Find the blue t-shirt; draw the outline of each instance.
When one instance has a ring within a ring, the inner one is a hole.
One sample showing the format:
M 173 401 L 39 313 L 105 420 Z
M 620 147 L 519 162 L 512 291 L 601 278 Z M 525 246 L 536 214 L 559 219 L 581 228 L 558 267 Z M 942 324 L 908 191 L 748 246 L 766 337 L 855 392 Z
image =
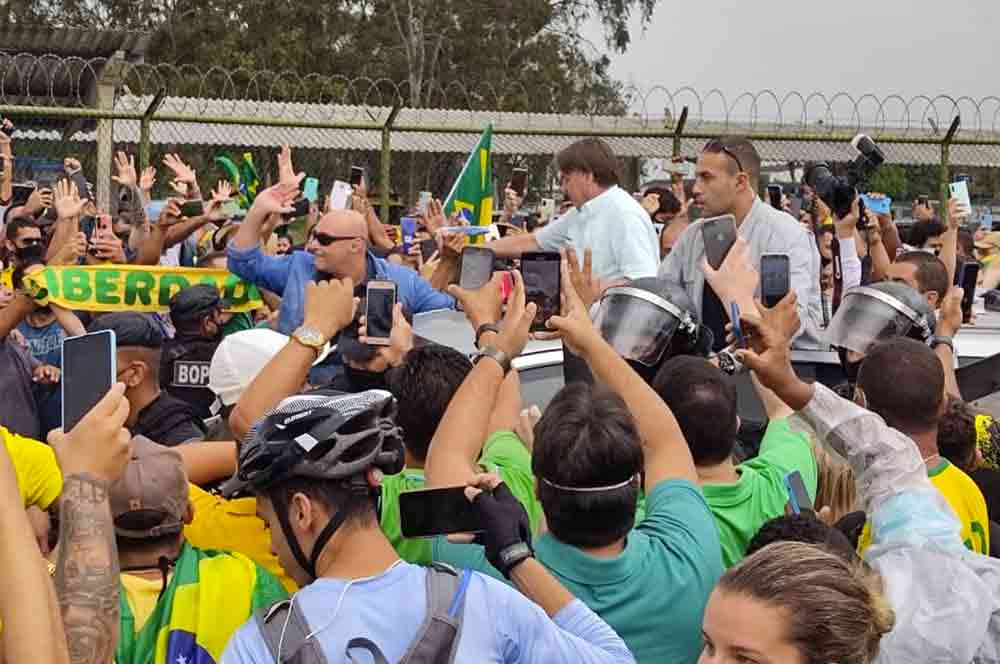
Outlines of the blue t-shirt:
M 50 323 L 42 327 L 31 326 L 27 321 L 22 321 L 17 327 L 28 343 L 30 354 L 39 362 L 61 368 L 61 344 L 66 335 L 64 330 L 58 321 L 54 320 Z
M 456 658 L 456 662 L 566 664 L 590 663 L 627 664 L 634 661 L 621 639 L 579 600 L 572 601 L 551 620 L 538 606 L 510 587 L 487 577 L 473 573 L 466 592 L 463 619 Z M 426 568 L 400 562 L 380 575 L 347 583 L 337 579 L 321 578 L 297 592 L 294 597 L 330 664 L 348 661 L 345 655 L 346 643 L 356 637 L 363 636 L 375 643 L 390 662 L 399 662 L 424 622 L 426 610 Z M 274 660 L 266 646 L 255 620 L 251 619 L 233 635 L 222 656 L 221 664 L 273 664 Z M 351 653 L 359 664 L 372 661 L 367 651 L 353 649 Z
M 622 637 L 638 662 L 653 664 L 693 663 L 697 660 L 702 649 L 701 624 L 707 600 L 723 571 L 718 532 L 714 518 L 699 488 L 687 480 L 668 480 L 658 483 L 646 499 L 646 518 L 628 534 L 623 553 L 613 558 L 596 558 L 560 541 L 547 532 L 535 541 L 536 558 L 572 593 L 602 618 Z M 442 538 L 436 538 L 433 545 L 434 559 L 457 566 L 485 566 L 496 574 L 485 560 L 481 547 L 449 543 Z

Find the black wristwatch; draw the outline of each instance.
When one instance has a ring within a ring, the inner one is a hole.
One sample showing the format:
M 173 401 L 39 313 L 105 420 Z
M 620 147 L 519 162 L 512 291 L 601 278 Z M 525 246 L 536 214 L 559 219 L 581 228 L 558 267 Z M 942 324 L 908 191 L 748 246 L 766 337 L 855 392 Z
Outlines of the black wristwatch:
M 482 335 L 487 332 L 492 332 L 496 334 L 500 333 L 499 327 L 493 323 L 486 323 L 479 326 L 476 330 L 474 344 L 476 348 L 480 348 L 479 343 Z
M 954 355 L 955 350 L 953 338 L 949 336 L 938 336 L 936 335 L 931 337 L 929 344 L 932 349 L 936 348 L 939 345 L 947 345 Z
M 499 364 L 505 376 L 509 373 L 512 367 L 510 358 L 503 351 L 491 346 L 484 346 L 475 357 L 473 364 L 475 365 L 485 358 L 490 358 Z
M 503 549 L 499 554 L 504 576 L 509 579 L 510 574 L 517 565 L 534 556 L 533 550 L 529 544 L 524 542 L 520 542 Z

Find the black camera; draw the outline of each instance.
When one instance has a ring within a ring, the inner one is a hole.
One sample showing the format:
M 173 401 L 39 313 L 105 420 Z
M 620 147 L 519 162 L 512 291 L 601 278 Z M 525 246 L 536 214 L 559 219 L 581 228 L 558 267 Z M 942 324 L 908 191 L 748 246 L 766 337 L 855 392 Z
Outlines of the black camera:
M 859 153 L 857 157 L 847 165 L 847 175 L 834 175 L 829 165 L 824 162 L 817 163 L 808 168 L 803 178 L 803 182 L 813 188 L 822 201 L 828 206 L 837 218 L 844 218 L 850 213 L 852 205 L 860 190 L 865 188 L 867 182 L 885 161 L 885 155 L 870 137 L 864 134 L 859 134 L 851 141 L 852 145 Z

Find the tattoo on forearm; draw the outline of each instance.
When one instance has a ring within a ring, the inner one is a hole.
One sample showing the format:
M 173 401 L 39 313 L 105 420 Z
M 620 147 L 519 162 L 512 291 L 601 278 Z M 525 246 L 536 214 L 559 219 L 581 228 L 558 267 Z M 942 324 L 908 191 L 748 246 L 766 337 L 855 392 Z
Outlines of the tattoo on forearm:
M 71 475 L 65 479 L 61 499 L 60 550 L 56 574 L 56 586 L 71 664 L 106 664 L 113 659 L 119 627 L 119 566 L 107 484 L 87 475 Z

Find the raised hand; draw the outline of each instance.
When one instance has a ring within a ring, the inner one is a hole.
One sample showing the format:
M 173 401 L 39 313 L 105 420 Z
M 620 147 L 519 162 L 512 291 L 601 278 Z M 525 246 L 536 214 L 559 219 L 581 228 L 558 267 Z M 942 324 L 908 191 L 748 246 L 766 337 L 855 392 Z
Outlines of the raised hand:
M 591 321 L 588 308 L 575 290 L 566 251 L 562 250 L 561 268 L 562 274 L 561 315 L 553 316 L 546 322 L 546 326 L 551 330 L 555 331 L 569 349 L 576 354 L 583 355 L 584 349 L 593 341 L 602 339 Z
M 308 283 L 306 287 L 303 320 L 305 325 L 318 330 L 329 340 L 353 322 L 359 300 L 353 296 L 354 285 L 350 277 L 342 280 L 335 280 Z
M 592 270 L 592 252 L 590 248 L 585 249 L 583 267 L 580 267 L 575 249 L 571 247 L 567 247 L 565 255 L 567 261 L 572 284 L 576 293 L 588 310 L 600 293 L 598 280 L 593 277 Z
M 444 213 L 442 204 L 439 199 L 433 198 L 428 203 L 426 213 L 422 220 L 423 225 L 426 230 L 433 235 L 447 224 L 447 221 Z
M 404 315 L 402 302 L 394 304 L 392 327 L 389 338 L 389 345 L 379 347 L 374 358 L 364 365 L 352 364 L 352 366 L 374 372 L 384 372 L 389 368 L 399 366 L 406 355 L 414 346 L 414 336 L 412 328 Z M 370 343 L 367 333 L 367 323 L 366 316 L 361 316 L 359 323 L 359 341 L 364 344 Z
M 117 173 L 111 177 L 113 181 L 123 186 L 137 186 L 138 182 L 138 178 L 135 167 L 134 156 L 125 154 L 125 152 L 119 151 L 115 153 L 114 161 Z
M 186 184 L 190 186 L 196 186 L 197 182 L 196 171 L 183 161 L 179 155 L 169 153 L 164 156 L 163 165 L 173 172 L 175 181 Z
M 153 166 L 147 166 L 142 173 L 139 182 L 140 189 L 148 195 L 152 191 L 155 181 L 157 171 Z
M 58 219 L 72 219 L 81 215 L 86 201 L 80 198 L 76 184 L 70 180 L 64 179 L 56 182 L 54 192 L 54 204 Z
M 488 283 L 476 290 L 468 290 L 455 285 L 448 286 L 448 292 L 460 302 L 466 315 L 474 330 L 485 324 L 494 324 L 500 321 L 503 303 L 500 291 L 500 282 L 502 278 L 502 273 L 496 273 Z

